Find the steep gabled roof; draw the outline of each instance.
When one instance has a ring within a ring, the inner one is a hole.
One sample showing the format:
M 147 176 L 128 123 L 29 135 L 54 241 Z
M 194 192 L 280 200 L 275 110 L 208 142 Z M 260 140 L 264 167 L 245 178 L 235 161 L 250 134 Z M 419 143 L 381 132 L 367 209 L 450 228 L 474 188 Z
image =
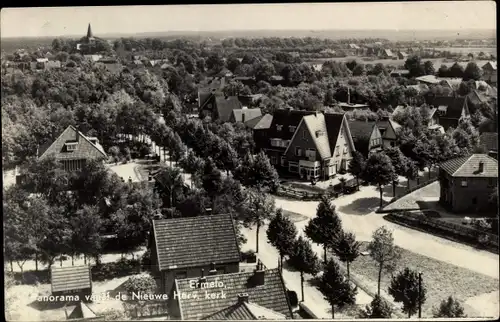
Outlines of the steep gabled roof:
M 304 111 L 284 109 L 279 109 L 274 112 L 272 121 L 269 129 L 268 136 L 270 138 L 279 138 L 283 140 L 289 140 L 293 137 L 294 133 L 289 131 L 289 127 L 293 126 L 297 127 L 304 116 L 314 114 L 316 113 L 313 111 Z M 281 130 L 278 129 L 281 127 Z
M 370 138 L 374 129 L 377 123 L 373 121 L 367 122 L 369 121 L 348 121 L 349 127 L 351 134 L 356 150 L 366 155 L 369 151 Z
M 262 113 L 260 108 L 253 108 L 251 109 L 238 109 L 232 110 L 232 116 L 231 118 L 236 122 L 242 122 L 243 118 L 243 114 L 244 115 L 245 123 L 248 121 L 258 118 L 258 117 L 262 116 Z
M 223 283 L 224 287 L 222 290 L 226 293 L 226 298 L 210 299 L 205 298 L 205 293 L 206 289 L 200 288 L 192 288 L 190 285 L 192 278 L 176 280 L 176 289 L 178 293 L 183 293 L 187 296 L 179 300 L 179 305 L 181 312 L 181 319 L 188 320 L 197 320 L 205 318 L 223 311 L 233 305 L 238 299 L 238 295 L 243 294 L 248 294 L 248 302 L 257 304 L 261 307 L 277 312 L 290 320 L 293 316 L 289 302 L 285 285 L 279 269 L 270 269 L 264 271 L 264 283 L 258 286 L 254 281 L 254 272 L 247 272 L 207 276 L 206 279 L 207 284 L 216 280 Z M 208 290 L 215 292 L 219 290 L 217 288 Z
M 324 114 L 329 144 L 331 151 L 335 149 L 335 148 L 340 131 L 342 127 L 343 122 L 345 118 L 345 114 L 341 113 L 326 113 Z
M 485 154 L 471 154 L 473 155 L 452 159 L 444 162 L 440 165 L 440 169 L 444 171 L 453 177 L 498 177 L 498 161 L 491 157 Z M 483 171 L 481 172 L 478 171 L 480 161 L 483 162 Z
M 453 119 L 457 119 L 457 120 L 461 118 L 462 110 L 466 107 L 467 103 L 466 97 L 452 96 L 438 96 L 433 98 L 430 104 L 431 105 L 439 109 L 440 106 L 446 107 L 446 114 L 440 117 Z
M 271 125 L 273 119 L 273 115 L 269 114 L 265 114 L 261 116 L 252 120 L 245 122 L 245 126 L 246 125 L 254 130 L 260 130 L 269 129 Z
M 319 154 L 322 159 L 328 158 L 332 155 L 328 138 L 327 129 L 324 115 L 321 113 L 310 115 L 306 115 L 303 119 L 305 124 L 308 129 L 314 143 Z
M 91 287 L 91 273 L 89 264 L 82 266 L 54 267 L 51 268 L 51 283 L 52 293 L 57 292 L 67 291 L 71 291 L 89 288 Z
M 218 119 L 222 120 L 224 122 L 228 122 L 230 119 L 233 110 L 240 109 L 241 109 L 242 106 L 237 96 L 227 96 L 229 97 L 222 96 L 218 96 L 218 94 L 215 98 L 215 102 L 218 116 Z
M 84 135 L 74 127 L 70 125 L 60 135 L 46 150 L 40 152 L 40 158 L 44 158 L 49 156 L 54 156 L 58 160 L 67 160 L 88 159 L 107 158 L 106 154 L 103 150 L 101 146 L 93 143 Z M 68 151 L 65 144 L 70 142 L 77 142 L 78 144 L 76 151 Z
M 497 62 L 495 61 L 490 61 L 486 63 L 482 66 L 482 69 L 497 70 Z
M 238 262 L 240 258 L 238 245 L 232 217 L 228 214 L 217 214 L 217 215 L 167 219 L 163 220 L 156 220 L 153 222 L 159 268 L 161 270 L 165 270 L 171 267 L 182 268 L 195 267 L 212 263 L 227 263 Z

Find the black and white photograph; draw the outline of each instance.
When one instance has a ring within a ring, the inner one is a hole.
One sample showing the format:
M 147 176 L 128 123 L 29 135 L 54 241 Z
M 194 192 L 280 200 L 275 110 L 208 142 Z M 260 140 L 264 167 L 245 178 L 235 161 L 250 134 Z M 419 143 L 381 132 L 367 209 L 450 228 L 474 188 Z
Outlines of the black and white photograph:
M 404 1 L 398 2 L 263 3 L 37 7 L 1 8 L 1 72 L 4 298 L 6 321 L 317 320 L 446 320 L 451 318 L 493 320 L 500 316 L 498 176 L 497 27 L 495 1 Z

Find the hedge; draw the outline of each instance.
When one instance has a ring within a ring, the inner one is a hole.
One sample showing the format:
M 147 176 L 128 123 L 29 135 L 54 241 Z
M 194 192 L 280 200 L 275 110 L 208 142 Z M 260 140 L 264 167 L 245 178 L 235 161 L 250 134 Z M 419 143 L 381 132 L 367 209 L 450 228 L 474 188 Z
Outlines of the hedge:
M 498 248 L 499 244 L 498 240 L 498 236 L 487 232 L 480 231 L 470 227 L 447 222 L 428 217 L 421 213 L 413 213 L 404 211 L 404 212 L 391 213 L 383 217 L 387 220 L 413 228 L 437 235 L 442 237 L 469 244 L 475 247 L 481 247 L 494 252 L 498 254 Z
M 102 263 L 92 266 L 91 271 L 92 275 L 92 279 L 98 281 L 131 275 L 137 274 L 141 272 L 141 261 L 136 259 L 120 259 L 118 262 Z

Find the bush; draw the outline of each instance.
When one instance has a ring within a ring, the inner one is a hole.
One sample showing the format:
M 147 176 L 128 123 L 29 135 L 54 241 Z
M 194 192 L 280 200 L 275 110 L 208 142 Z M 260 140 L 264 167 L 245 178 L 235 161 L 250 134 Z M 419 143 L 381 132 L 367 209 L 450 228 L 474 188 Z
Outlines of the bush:
M 120 259 L 119 261 L 110 263 L 98 264 L 92 267 L 92 279 L 100 281 L 113 278 L 136 274 L 140 272 L 140 260 L 124 259 Z
M 123 288 L 129 293 L 136 293 L 136 294 L 140 293 L 144 294 L 145 293 L 152 293 L 156 290 L 157 286 L 155 279 L 149 275 L 143 276 L 135 276 L 131 277 L 123 284 Z

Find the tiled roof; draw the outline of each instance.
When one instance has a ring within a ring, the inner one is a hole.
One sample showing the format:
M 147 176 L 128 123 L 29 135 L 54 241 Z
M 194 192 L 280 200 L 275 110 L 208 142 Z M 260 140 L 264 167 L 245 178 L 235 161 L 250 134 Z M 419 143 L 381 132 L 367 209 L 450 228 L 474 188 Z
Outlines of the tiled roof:
M 482 66 L 483 70 L 486 66 L 486 68 L 494 70 L 497 70 L 497 62 L 495 61 L 490 61 L 488 62 Z
M 473 154 L 469 156 L 452 159 L 442 163 L 439 168 L 444 171 L 450 175 L 454 177 L 498 177 L 498 161 L 491 157 L 485 154 Z M 480 161 L 483 162 L 483 171 L 481 172 L 478 171 Z
M 279 138 L 283 140 L 289 140 L 293 137 L 294 133 L 289 131 L 289 126 L 293 126 L 297 127 L 304 116 L 314 114 L 316 113 L 313 111 L 304 111 L 284 109 L 279 109 L 274 112 L 272 121 L 269 129 L 268 138 Z M 282 130 L 278 130 L 278 126 L 280 126 Z
M 52 266 L 51 273 L 51 280 L 52 292 L 70 291 L 89 288 L 91 287 L 91 273 L 89 264 L 84 266 L 53 267 Z
M 86 304 L 82 301 L 80 301 L 74 308 L 72 312 L 68 315 L 68 319 L 89 319 L 96 318 L 97 314 Z
M 107 158 L 106 153 L 98 146 L 94 144 L 84 135 L 74 127 L 70 125 L 60 135 L 46 150 L 40 152 L 40 158 L 44 158 L 50 155 L 55 157 L 58 160 L 69 160 L 88 159 Z M 69 142 L 77 142 L 78 144 L 75 151 L 67 151 L 66 144 Z
M 498 149 L 498 133 L 496 132 L 485 132 L 480 135 L 480 143 L 488 149 L 488 151 L 497 151 Z
M 377 123 L 373 122 L 363 121 L 348 121 L 350 131 L 356 150 L 359 151 L 365 155 L 368 153 L 370 137 L 371 137 L 373 130 Z
M 273 115 L 269 114 L 265 114 L 258 118 L 245 122 L 246 125 L 251 128 L 255 130 L 269 129 L 273 120 Z
M 324 113 L 329 144 L 330 146 L 330 150 L 334 149 L 336 145 L 337 139 L 341 130 L 343 122 L 345 119 L 345 114 L 341 113 Z
M 193 320 L 211 316 L 233 305 L 238 299 L 238 294 L 248 294 L 248 302 L 253 303 L 265 308 L 279 313 L 285 315 L 288 319 L 292 318 L 292 314 L 285 286 L 281 275 L 279 269 L 264 270 L 264 283 L 256 286 L 254 272 L 248 272 L 207 276 L 206 281 L 208 284 L 216 279 L 224 285 L 223 291 L 225 292 L 226 298 L 212 299 L 205 298 L 205 292 L 207 289 L 191 288 L 190 283 L 191 279 L 176 280 L 176 288 L 178 293 L 182 293 L 192 298 L 179 300 L 179 305 L 181 312 L 181 318 Z M 210 292 L 216 292 L 220 289 L 211 289 L 207 290 Z
M 315 144 L 317 150 L 322 160 L 323 159 L 328 158 L 332 155 L 328 138 L 327 129 L 325 119 L 323 113 L 316 113 L 318 114 L 308 115 L 303 118 L 306 125 Z
M 257 304 L 249 302 L 242 302 L 240 301 L 220 311 L 208 316 L 203 318 L 202 320 L 282 320 L 286 319 L 286 316 L 280 313 L 265 308 Z
M 447 108 L 446 115 L 442 117 L 448 118 L 455 119 L 460 119 L 462 111 L 467 104 L 466 97 L 441 96 L 437 96 L 432 99 L 430 103 L 433 107 L 446 106 Z
M 263 115 L 260 108 L 253 108 L 251 109 L 238 109 L 232 110 L 232 118 L 234 118 L 235 122 L 242 122 L 243 120 L 243 114 L 244 116 L 245 122 L 259 117 Z
M 488 102 L 488 97 L 484 94 L 478 91 L 479 90 L 474 90 L 466 96 L 468 97 L 469 102 L 475 105 Z
M 221 96 L 217 96 L 215 97 L 216 103 L 215 101 L 218 117 L 218 119 L 222 120 L 224 122 L 228 122 L 231 116 L 233 110 L 237 109 L 241 109 L 242 106 L 237 96 L 227 96 L 229 97 Z
M 172 266 L 179 268 L 195 267 L 212 263 L 225 263 L 238 262 L 240 258 L 236 235 L 231 215 L 227 214 L 219 214 L 217 215 L 192 217 L 184 218 L 178 218 L 154 221 L 154 230 L 158 260 L 160 270 L 168 269 Z

